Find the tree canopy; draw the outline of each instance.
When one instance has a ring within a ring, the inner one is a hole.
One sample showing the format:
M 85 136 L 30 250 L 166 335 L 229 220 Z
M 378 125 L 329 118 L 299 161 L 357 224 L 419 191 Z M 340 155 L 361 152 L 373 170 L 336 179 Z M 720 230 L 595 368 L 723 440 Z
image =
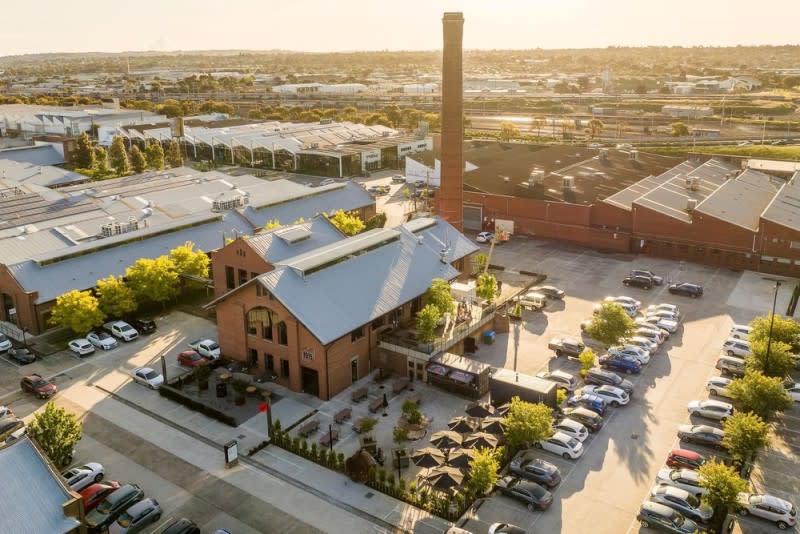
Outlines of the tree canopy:
M 518 396 L 511 399 L 510 408 L 504 423 L 506 440 L 511 454 L 515 454 L 519 450 L 530 444 L 550 437 L 553 433 L 553 413 L 551 408 L 542 403 L 531 403 L 521 400 Z
M 155 302 L 164 302 L 176 296 L 178 292 L 178 274 L 172 260 L 166 256 L 161 256 L 155 259 L 141 258 L 126 270 L 125 276 L 128 284 L 134 292 L 139 300 L 147 300 Z
M 75 415 L 57 406 L 50 400 L 42 412 L 36 412 L 33 419 L 28 426 L 27 433 L 39 446 L 55 466 L 62 468 L 67 466 L 72 460 L 72 452 L 82 434 L 82 424 Z
M 777 341 L 785 343 L 792 346 L 792 352 L 800 352 L 800 323 L 795 322 L 792 318 L 787 318 L 777 314 L 772 322 L 772 314 L 768 314 L 755 317 L 749 324 L 752 329 L 747 339 L 752 343 L 756 341 L 768 341 L 770 334 L 770 326 L 772 323 L 772 336 L 773 342 Z
M 781 378 L 768 377 L 755 370 L 749 369 L 745 373 L 744 377 L 733 380 L 728 389 L 733 399 L 738 402 L 743 410 L 754 413 L 767 421 L 774 413 L 783 411 L 789 408 L 792 402 L 783 385 Z
M 178 142 L 172 139 L 169 144 L 166 152 L 164 156 L 168 165 L 171 167 L 179 167 L 183 164 L 183 160 Z
M 702 495 L 702 501 L 717 510 L 726 510 L 736 506 L 739 493 L 747 491 L 747 483 L 740 478 L 734 467 L 728 466 L 721 461 L 712 458 L 698 469 L 698 477 L 700 485 L 708 491 Z
M 685 123 L 681 122 L 676 122 L 671 124 L 671 135 L 674 137 L 684 137 L 690 135 L 690 129 Z
M 187 240 L 183 245 L 176 247 L 170 251 L 169 257 L 173 264 L 176 272 L 179 274 L 190 275 L 204 278 L 208 278 L 210 261 L 208 256 L 204 251 L 200 250 L 195 251 L 193 242 Z
M 449 312 L 452 313 L 455 309 L 455 304 L 451 292 L 451 288 L 449 282 L 440 278 L 436 278 L 432 282 L 426 296 L 427 303 L 434 305 L 442 315 Z
M 589 121 L 588 125 L 589 135 L 591 140 L 600 135 L 605 126 L 601 120 L 594 118 Z
M 518 127 L 514 123 L 509 121 L 501 122 L 499 137 L 502 142 L 507 142 L 514 138 L 519 137 L 520 131 Z
M 72 290 L 57 297 L 56 302 L 51 312 L 50 324 L 70 329 L 78 334 L 84 334 L 93 328 L 102 324 L 105 316 L 99 306 L 98 300 L 88 291 Z
M 632 333 L 634 329 L 634 322 L 620 305 L 612 302 L 603 302 L 598 312 L 593 317 L 591 323 L 586 329 L 587 334 L 607 347 L 617 344 L 620 340 L 629 337 Z
M 102 311 L 107 317 L 118 318 L 124 317 L 137 309 L 137 304 L 134 292 L 126 284 L 121 277 L 117 277 L 113 275 L 109 275 L 108 277 L 98 280 L 96 284 L 96 293 L 99 306 Z
M 131 165 L 135 173 L 140 173 L 144 172 L 147 167 L 147 161 L 144 155 L 141 151 L 138 146 L 134 145 L 131 150 L 130 155 L 130 159 Z
M 110 174 L 111 170 L 109 164 L 108 154 L 104 147 L 101 146 L 97 146 L 94 151 L 95 159 L 94 168 L 96 172 L 96 175 L 101 177 Z
M 147 166 L 156 170 L 160 170 L 164 168 L 165 164 L 165 155 L 160 142 L 153 140 L 148 143 L 146 147 L 146 154 Z
M 416 314 L 416 323 L 417 339 L 423 343 L 429 343 L 434 341 L 436 328 L 441 317 L 441 313 L 437 307 L 431 304 L 428 304 Z
M 497 451 L 487 448 L 480 448 L 469 462 L 469 468 L 470 478 L 467 484 L 476 494 L 482 494 L 492 490 L 498 479 L 498 472 L 500 468 Z
M 352 236 L 357 234 L 364 230 L 365 226 L 362 220 L 356 215 L 352 215 L 347 213 L 342 210 L 338 210 L 329 220 L 335 226 L 346 236 Z
M 774 339 L 770 344 L 768 340 L 757 338 L 750 343 L 752 355 L 746 358 L 746 362 L 747 368 L 756 370 L 768 376 L 780 377 L 784 377 L 796 366 L 791 351 L 791 345 Z
M 130 165 L 122 137 L 120 136 L 114 136 L 109 152 L 110 164 L 117 174 L 122 175 L 128 173 L 130 169 Z
M 95 163 L 95 155 L 90 138 L 86 132 L 83 132 L 78 138 L 76 148 L 71 155 L 71 162 L 77 167 L 83 169 L 90 169 L 94 167 Z
M 755 453 L 767 445 L 768 425 L 759 416 L 752 413 L 736 412 L 722 424 L 725 435 L 722 442 L 732 457 L 741 463 L 749 462 Z
M 476 284 L 476 295 L 480 298 L 492 303 L 498 294 L 498 286 L 496 278 L 491 274 L 487 272 L 479 275 Z

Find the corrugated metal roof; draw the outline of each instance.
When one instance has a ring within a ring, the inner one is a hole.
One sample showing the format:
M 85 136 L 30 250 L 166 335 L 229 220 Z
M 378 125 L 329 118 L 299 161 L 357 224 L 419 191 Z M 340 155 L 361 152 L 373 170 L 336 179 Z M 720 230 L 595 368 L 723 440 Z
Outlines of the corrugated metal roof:
M 311 234 L 307 239 L 291 244 L 280 238 L 284 229 L 274 230 L 256 235 L 245 242 L 266 261 L 274 264 L 323 246 L 346 239 L 344 235 L 323 216 L 318 216 L 309 221 L 289 228 L 302 228 Z
M 761 216 L 765 220 L 773 222 L 795 230 L 800 230 L 800 172 L 796 172 L 792 177 L 779 191 L 764 211 Z
M 4 180 L 10 180 L 20 184 L 35 184 L 40 186 L 49 187 L 61 186 L 67 184 L 88 181 L 88 177 L 84 175 L 56 167 L 36 163 L 13 160 L 7 157 L 9 153 L 0 152 L 0 176 Z
M 778 182 L 782 184 L 784 180 L 778 180 L 758 171 L 748 169 L 735 178 L 727 181 L 695 208 L 696 212 L 706 214 L 752 231 L 757 231 L 761 213 L 774 197 L 779 187 Z
M 0 150 L 0 160 L 8 160 L 35 165 L 56 165 L 65 163 L 64 157 L 51 144 L 41 144 L 33 146 L 19 147 Z
M 2 479 L 0 486 L 0 532 L 19 534 L 57 534 L 69 532 L 81 524 L 77 519 L 65 516 L 62 508 L 63 504 L 71 500 L 71 496 L 61 484 L 46 462 L 27 437 L 23 437 L 0 450 L 0 472 Z
M 649 176 L 606 198 L 602 201 L 627 210 L 631 210 L 633 202 L 637 199 L 658 187 L 675 176 L 688 174 L 698 166 L 700 162 L 685 161 L 661 174 L 657 176 Z
M 462 258 L 479 250 L 478 246 L 458 231 L 445 220 L 438 217 L 423 217 L 408 222 L 402 225 L 405 229 L 422 238 L 424 243 L 437 253 L 441 254 L 443 249 L 447 249 L 446 258 L 451 262 Z
M 304 274 L 336 261 L 344 260 L 351 256 L 363 253 L 375 247 L 399 238 L 401 233 L 396 230 L 379 228 L 371 230 L 351 237 L 338 242 L 323 246 L 316 249 L 288 259 L 281 263 Z

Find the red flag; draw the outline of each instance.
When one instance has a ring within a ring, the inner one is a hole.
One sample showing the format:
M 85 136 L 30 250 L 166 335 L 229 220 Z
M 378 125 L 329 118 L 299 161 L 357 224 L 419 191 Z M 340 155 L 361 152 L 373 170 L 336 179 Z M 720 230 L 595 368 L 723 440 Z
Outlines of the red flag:
M 268 403 L 264 402 L 263 402 L 259 404 L 259 412 L 264 412 L 268 411 L 269 407 Z

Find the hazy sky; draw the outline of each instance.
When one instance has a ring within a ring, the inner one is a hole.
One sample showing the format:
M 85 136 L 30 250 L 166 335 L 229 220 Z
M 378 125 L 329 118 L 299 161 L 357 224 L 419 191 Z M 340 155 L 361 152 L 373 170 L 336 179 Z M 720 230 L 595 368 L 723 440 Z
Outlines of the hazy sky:
M 800 18 L 800 0 L 671 0 L 665 3 L 648 0 L 306 0 L 145 0 L 122 2 L 111 0 L 55 0 L 21 1 L 3 0 L 1 9 L 0 56 L 35 52 L 224 49 L 278 49 L 312 51 L 399 49 L 441 49 L 441 18 L 443 11 L 463 11 L 466 19 L 464 45 L 468 48 L 496 49 L 604 47 L 610 45 L 687 45 L 792 44 L 800 42 L 797 22 Z

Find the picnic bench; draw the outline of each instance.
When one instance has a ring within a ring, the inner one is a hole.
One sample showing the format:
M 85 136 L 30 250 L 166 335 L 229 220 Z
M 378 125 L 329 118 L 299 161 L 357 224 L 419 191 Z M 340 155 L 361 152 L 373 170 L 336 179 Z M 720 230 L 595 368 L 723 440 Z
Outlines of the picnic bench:
M 395 394 L 400 392 L 407 388 L 410 382 L 407 377 L 403 377 L 396 379 L 393 383 L 393 391 Z
M 307 437 L 311 434 L 315 432 L 319 429 L 319 421 L 315 419 L 306 423 L 299 429 L 298 434 L 303 437 Z
M 364 399 L 368 396 L 368 387 L 361 387 L 352 392 L 351 397 L 352 401 L 357 403 Z
M 369 410 L 371 413 L 375 413 L 380 410 L 383 406 L 383 398 L 379 397 L 377 397 L 369 401 Z
M 338 439 L 338 430 L 334 429 L 329 432 L 325 433 L 319 440 L 320 444 L 324 446 L 330 445 L 332 442 L 336 442 Z
M 335 413 L 334 420 L 337 424 L 341 424 L 344 421 L 350 419 L 352 414 L 352 408 L 344 408 Z

